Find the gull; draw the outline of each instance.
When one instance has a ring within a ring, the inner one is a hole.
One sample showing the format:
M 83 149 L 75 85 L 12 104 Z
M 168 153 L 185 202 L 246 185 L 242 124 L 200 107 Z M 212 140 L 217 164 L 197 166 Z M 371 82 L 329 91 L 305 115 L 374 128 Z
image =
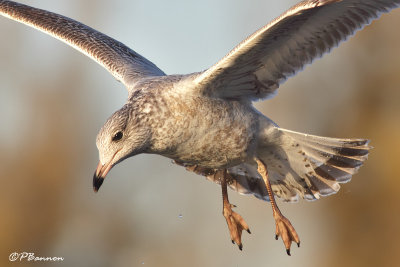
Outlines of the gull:
M 277 124 L 254 108 L 252 102 L 273 97 L 281 84 L 313 61 L 381 15 L 400 5 L 400 0 L 310 0 L 300 2 L 244 40 L 218 62 L 205 71 L 181 75 L 167 75 L 153 63 L 121 43 L 83 24 L 64 16 L 11 1 L 0 0 L 0 13 L 4 16 L 42 31 L 66 43 L 100 64 L 128 89 L 128 98 L 125 104 L 108 119 L 97 135 L 96 143 L 99 153 L 99 163 L 93 177 L 93 188 L 96 193 L 109 172 L 117 163 L 140 153 L 158 154 L 167 157 L 188 170 L 204 176 L 209 180 L 221 185 L 223 200 L 223 214 L 227 223 L 231 240 L 242 250 L 242 230 L 250 231 L 249 226 L 239 214 L 233 211 L 234 205 L 229 202 L 227 186 L 241 194 L 250 194 L 271 204 L 276 226 L 275 238 L 281 237 L 288 255 L 293 241 L 300 246 L 300 239 L 292 224 L 280 211 L 275 200 L 275 196 L 287 202 L 294 202 L 301 198 L 312 201 L 338 192 L 341 183 L 348 182 L 366 160 L 370 148 L 368 139 L 348 139 L 323 137 L 300 133 L 280 128 Z

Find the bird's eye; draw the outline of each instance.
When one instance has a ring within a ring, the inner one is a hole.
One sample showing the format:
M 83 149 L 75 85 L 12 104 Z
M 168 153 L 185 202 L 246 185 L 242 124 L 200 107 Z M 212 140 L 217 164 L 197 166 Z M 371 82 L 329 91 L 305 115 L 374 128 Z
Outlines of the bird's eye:
M 112 138 L 112 141 L 116 141 L 120 140 L 123 136 L 123 133 L 120 131 L 117 132 L 117 134 L 116 132 Z

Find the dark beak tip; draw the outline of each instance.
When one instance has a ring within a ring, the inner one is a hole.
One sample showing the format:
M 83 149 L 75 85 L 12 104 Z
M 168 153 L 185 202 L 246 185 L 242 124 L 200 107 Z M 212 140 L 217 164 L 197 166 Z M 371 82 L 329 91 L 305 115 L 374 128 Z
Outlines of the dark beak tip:
M 96 194 L 103 183 L 104 179 L 103 177 L 99 177 L 95 174 L 93 178 L 93 189 Z

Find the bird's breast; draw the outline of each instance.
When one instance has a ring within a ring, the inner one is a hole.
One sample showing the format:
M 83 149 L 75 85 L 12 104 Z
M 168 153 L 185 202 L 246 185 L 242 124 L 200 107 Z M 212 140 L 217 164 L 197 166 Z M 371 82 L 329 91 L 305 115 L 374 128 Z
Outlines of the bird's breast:
M 220 168 L 237 165 L 252 156 L 255 150 L 254 148 L 257 141 L 258 123 L 258 117 L 256 112 L 249 106 L 239 102 L 218 99 L 200 98 L 201 97 L 186 101 L 180 101 L 183 99 L 177 99 L 168 105 L 164 113 L 165 120 L 154 130 L 155 134 L 154 147 L 154 152 L 181 162 L 193 164 L 209 168 Z

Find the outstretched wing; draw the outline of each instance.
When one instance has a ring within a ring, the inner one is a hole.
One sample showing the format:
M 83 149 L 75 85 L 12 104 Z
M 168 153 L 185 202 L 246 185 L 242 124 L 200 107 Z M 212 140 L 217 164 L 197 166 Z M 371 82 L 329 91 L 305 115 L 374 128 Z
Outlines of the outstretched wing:
M 399 6 L 400 0 L 310 0 L 300 2 L 273 21 L 257 31 L 241 43 L 216 64 L 195 78 L 196 87 L 201 93 L 228 99 L 245 99 L 256 100 L 273 96 L 280 84 L 312 61 L 331 49 L 384 12 Z
M 129 89 L 136 80 L 148 76 L 159 76 L 166 75 L 157 66 L 120 42 L 113 39 L 81 23 L 69 18 L 47 11 L 10 1 L 0 0 L 0 13 L 4 16 L 20 22 L 44 32 L 66 43 L 91 58 L 109 71 L 116 79 L 120 81 Z

